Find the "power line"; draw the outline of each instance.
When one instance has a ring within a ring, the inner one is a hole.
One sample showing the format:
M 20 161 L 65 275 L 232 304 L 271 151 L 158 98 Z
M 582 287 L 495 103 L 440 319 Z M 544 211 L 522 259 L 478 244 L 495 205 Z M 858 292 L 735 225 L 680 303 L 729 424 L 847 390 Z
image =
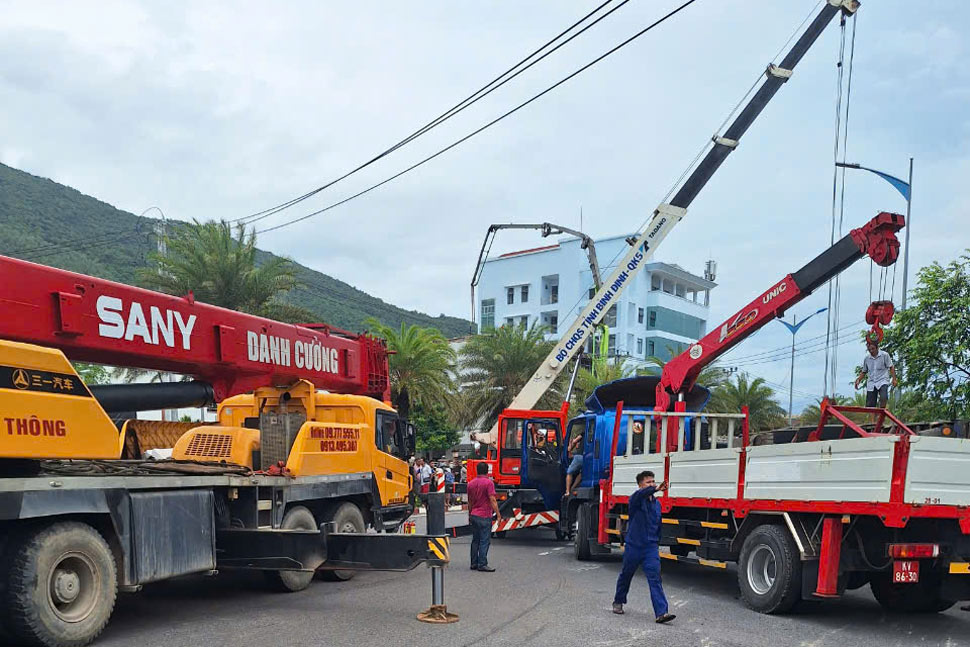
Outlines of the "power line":
M 288 201 L 256 213 L 237 219 L 231 222 L 245 221 L 246 225 L 256 222 L 286 209 L 315 195 L 380 160 L 461 112 L 532 67 L 625 5 L 629 0 L 624 1 L 526 66 L 528 61 L 594 15 L 613 0 L 605 1 L 507 70 L 446 111 L 382 152 L 355 168 L 317 188 Z
M 386 179 L 344 199 L 305 215 L 262 230 L 256 233 L 265 233 L 277 230 L 303 221 L 321 214 L 374 190 L 419 167 L 461 144 L 534 102 L 580 74 L 653 29 L 692 4 L 698 0 L 688 0 L 621 43 L 529 99 L 525 101 L 479 128 L 442 149 Z

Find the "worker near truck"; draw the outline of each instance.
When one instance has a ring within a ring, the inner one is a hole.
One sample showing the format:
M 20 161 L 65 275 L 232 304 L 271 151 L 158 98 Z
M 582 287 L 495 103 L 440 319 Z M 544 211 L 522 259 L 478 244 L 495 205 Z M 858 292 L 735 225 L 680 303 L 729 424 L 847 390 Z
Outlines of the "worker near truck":
M 565 496 L 570 496 L 573 494 L 572 490 L 580 481 L 583 465 L 583 458 L 582 443 L 583 437 L 582 433 L 578 433 L 569 443 L 567 450 L 571 458 L 569 465 L 566 472 Z
M 864 377 L 866 381 L 866 406 L 885 408 L 888 401 L 888 390 L 890 382 L 894 388 L 898 385 L 898 380 L 893 362 L 889 355 L 886 351 L 880 350 L 877 342 L 870 340 L 866 343 L 868 352 L 863 361 L 861 371 L 855 381 L 855 386 L 857 390 Z
M 481 462 L 476 465 L 477 476 L 468 483 L 467 488 L 469 515 L 469 523 L 472 530 L 471 553 L 471 560 L 470 569 L 482 572 L 493 572 L 496 570 L 488 564 L 488 556 L 492 527 L 492 517 L 493 511 L 497 520 L 501 521 L 502 517 L 497 504 L 494 482 L 488 477 L 488 464 Z
M 667 482 L 656 483 L 654 473 L 650 471 L 643 471 L 636 476 L 638 488 L 630 497 L 628 504 L 629 519 L 626 534 L 622 568 L 617 581 L 612 610 L 614 614 L 624 614 L 623 605 L 627 603 L 627 597 L 633 576 L 638 568 L 642 568 L 648 580 L 652 605 L 655 613 L 655 622 L 662 624 L 672 620 L 676 617 L 668 612 L 668 603 L 663 590 L 661 581 L 659 547 L 661 522 L 661 505 L 653 494 L 667 489 Z

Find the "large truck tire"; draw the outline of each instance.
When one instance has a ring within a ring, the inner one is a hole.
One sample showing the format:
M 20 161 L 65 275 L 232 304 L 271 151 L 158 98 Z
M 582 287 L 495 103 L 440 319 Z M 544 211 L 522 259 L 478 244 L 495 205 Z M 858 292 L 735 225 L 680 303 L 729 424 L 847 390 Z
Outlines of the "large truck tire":
M 922 573 L 919 582 L 907 584 L 900 584 L 892 582 L 891 571 L 882 571 L 871 575 L 870 587 L 873 594 L 878 603 L 886 610 L 898 613 L 935 613 L 945 611 L 957 602 L 944 599 L 941 594 L 942 590 L 942 577 L 933 573 Z
M 266 571 L 265 576 L 268 584 L 272 589 L 282 592 L 297 592 L 306 589 L 310 584 L 314 575 L 314 571 Z M 310 510 L 303 506 L 294 506 L 287 511 L 281 524 L 281 529 L 294 530 L 317 530 L 318 528 L 315 518 Z
M 117 595 L 117 575 L 114 557 L 105 539 L 91 526 L 78 522 L 58 522 L 26 533 L 9 549 L 4 589 L 5 627 L 17 642 L 48 647 L 81 647 L 90 643 L 100 634 L 110 619 Z
M 592 527 L 592 506 L 588 503 L 582 503 L 577 510 L 577 529 L 574 544 L 574 551 L 576 559 L 586 561 L 592 559 L 592 552 L 590 542 L 590 534 Z
M 327 521 L 334 522 L 337 533 L 365 533 L 366 527 L 363 515 L 358 506 L 350 502 L 345 502 L 331 508 Z M 352 579 L 357 572 L 350 570 L 323 570 L 319 572 L 321 579 L 329 581 L 346 581 Z
M 785 613 L 791 610 L 801 597 L 801 563 L 798 549 L 788 530 L 780 526 L 767 524 L 755 528 L 743 543 L 739 561 L 738 578 L 742 600 L 749 608 L 765 614 Z

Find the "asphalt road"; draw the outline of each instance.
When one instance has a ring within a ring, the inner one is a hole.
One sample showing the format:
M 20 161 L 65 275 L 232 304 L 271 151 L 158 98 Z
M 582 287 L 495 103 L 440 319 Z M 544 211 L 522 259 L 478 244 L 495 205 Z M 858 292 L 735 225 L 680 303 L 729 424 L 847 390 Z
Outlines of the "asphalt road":
M 209 647 L 249 645 L 299 646 L 322 645 L 429 645 L 448 647 L 480 645 L 555 646 L 581 645 L 604 646 L 662 645 L 668 647 L 762 646 L 839 647 L 935 645 L 970 647 L 970 613 L 953 608 L 945 613 L 921 616 L 889 616 L 876 604 L 867 588 L 848 593 L 841 601 L 818 603 L 789 616 L 764 616 L 746 609 L 739 600 L 735 572 L 663 562 L 663 579 L 672 610 L 678 617 L 670 626 L 654 624 L 645 578 L 639 574 L 632 588 L 626 616 L 615 616 L 609 611 L 620 560 L 615 557 L 599 562 L 575 562 L 570 545 L 554 542 L 551 531 L 536 528 L 493 540 L 489 561 L 499 570 L 491 575 L 467 570 L 468 537 L 453 540 L 453 564 L 446 569 L 446 600 L 450 610 L 461 614 L 460 622 L 450 625 L 426 625 L 415 620 L 415 614 L 430 605 L 430 574 L 424 566 L 408 573 L 365 573 L 346 583 L 315 582 L 308 590 L 294 595 L 263 591 L 259 576 L 224 574 L 209 578 L 196 577 L 148 586 L 141 592 L 120 597 L 112 621 L 96 645 L 100 647 Z

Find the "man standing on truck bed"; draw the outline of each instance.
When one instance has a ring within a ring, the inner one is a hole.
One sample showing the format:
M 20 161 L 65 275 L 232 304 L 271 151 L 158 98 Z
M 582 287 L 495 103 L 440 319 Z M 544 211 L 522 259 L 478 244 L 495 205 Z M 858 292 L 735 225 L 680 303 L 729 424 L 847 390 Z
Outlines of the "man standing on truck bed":
M 879 350 L 878 343 L 871 340 L 867 342 L 868 353 L 864 359 L 860 373 L 855 382 L 855 386 L 857 390 L 864 377 L 867 381 L 866 390 L 866 406 L 885 408 L 888 400 L 888 389 L 891 381 L 894 388 L 899 384 L 892 360 L 887 352 Z
M 493 511 L 498 521 L 502 519 L 496 500 L 494 482 L 487 476 L 488 466 L 485 462 L 479 462 L 476 468 L 477 476 L 468 483 L 467 488 L 469 515 L 469 521 L 472 530 L 471 553 L 471 570 L 476 570 L 482 572 L 495 572 L 494 568 L 488 565 L 487 560 L 492 528 L 492 517 Z
M 666 481 L 656 485 L 654 472 L 644 471 L 636 476 L 638 490 L 630 496 L 628 504 L 629 519 L 625 539 L 625 548 L 622 569 L 617 581 L 612 613 L 624 614 L 623 606 L 627 601 L 627 596 L 633 576 L 638 568 L 642 567 L 648 580 L 652 604 L 655 614 L 657 623 L 667 623 L 676 617 L 668 612 L 668 604 L 661 584 L 659 547 L 661 520 L 661 511 L 660 502 L 654 498 L 655 492 L 665 490 L 667 486 Z

